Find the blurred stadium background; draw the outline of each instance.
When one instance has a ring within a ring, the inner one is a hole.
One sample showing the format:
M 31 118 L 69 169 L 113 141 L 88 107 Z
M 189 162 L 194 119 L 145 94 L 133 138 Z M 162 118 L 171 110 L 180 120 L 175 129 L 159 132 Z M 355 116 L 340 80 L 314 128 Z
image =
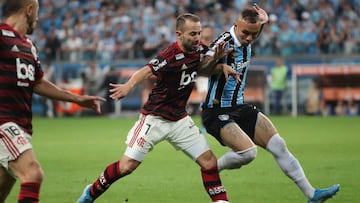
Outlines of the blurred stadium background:
M 44 68 L 48 73 L 47 77 L 65 88 L 78 93 L 91 93 L 105 96 L 107 85 L 101 85 L 108 75 L 117 76 L 119 82 L 126 80 L 136 69 L 143 66 L 154 54 L 176 38 L 172 33 L 176 16 L 183 12 L 194 12 L 200 16 L 204 26 L 209 25 L 215 28 L 218 34 L 229 28 L 237 15 L 246 3 L 257 3 L 269 13 L 270 19 L 261 36 L 253 46 L 252 74 L 247 84 L 246 100 L 259 106 L 266 114 L 271 114 L 275 102 L 270 93 L 268 76 L 277 58 L 283 58 L 285 64 L 288 68 L 286 90 L 282 101 L 282 114 L 295 116 L 308 113 L 306 109 L 306 101 L 313 82 L 317 82 L 321 95 L 321 108 L 314 114 L 327 116 L 338 115 L 336 108 L 359 108 L 360 94 L 360 18 L 360 0 L 354 0 L 262 0 L 258 1 L 238 0 L 64 0 L 39 0 L 40 6 L 38 28 L 31 37 L 36 41 Z M 80 115 L 88 113 L 71 104 L 63 103 L 53 103 L 35 95 L 33 108 L 35 114 L 51 116 L 62 115 Z M 104 104 L 104 111 L 112 115 L 128 110 L 138 110 L 146 97 L 146 87 L 151 83 L 145 83 L 133 91 L 131 95 L 115 105 L 112 103 Z M 89 84 L 86 80 L 86 69 L 93 62 L 101 71 L 91 73 L 97 80 Z M 193 95 L 190 102 L 197 104 L 198 100 Z M 359 115 L 359 110 L 354 110 L 353 115 Z M 346 112 L 341 114 L 350 115 Z

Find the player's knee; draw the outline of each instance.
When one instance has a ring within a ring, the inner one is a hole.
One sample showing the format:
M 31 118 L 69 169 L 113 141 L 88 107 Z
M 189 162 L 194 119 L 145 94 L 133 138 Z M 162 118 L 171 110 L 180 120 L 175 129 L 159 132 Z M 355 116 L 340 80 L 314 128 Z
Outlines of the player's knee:
M 242 151 L 237 152 L 235 153 L 239 156 L 234 156 L 234 162 L 233 167 L 236 168 L 240 168 L 241 166 L 249 164 L 252 161 L 256 158 L 257 154 L 257 147 L 255 146 L 252 147 Z
M 201 167 L 204 170 L 210 170 L 216 168 L 217 168 L 217 159 L 214 154 L 210 151 L 208 151 L 199 156 L 197 160 L 197 162 Z
M 23 173 L 19 175 L 21 182 L 34 182 L 41 183 L 43 179 L 44 175 L 44 173 L 39 163 L 35 160 L 30 162 L 29 161 L 27 169 Z
M 283 155 L 288 153 L 288 150 L 284 139 L 278 134 L 272 136 L 269 141 L 267 145 L 266 149 L 274 155 L 272 156 L 279 157 Z

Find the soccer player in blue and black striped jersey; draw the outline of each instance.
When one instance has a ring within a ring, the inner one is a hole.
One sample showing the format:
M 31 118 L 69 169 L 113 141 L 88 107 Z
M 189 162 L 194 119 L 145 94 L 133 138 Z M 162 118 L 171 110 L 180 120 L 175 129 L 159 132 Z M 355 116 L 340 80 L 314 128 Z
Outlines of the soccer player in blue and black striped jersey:
M 0 202 L 4 202 L 14 185 L 17 178 L 20 180 L 20 188 L 18 198 L 18 203 L 35 203 L 39 202 L 39 197 L 40 187 L 43 177 L 43 172 L 32 148 L 31 140 L 32 134 L 32 97 L 33 93 L 53 99 L 76 103 L 84 107 L 92 109 L 100 113 L 100 107 L 99 100 L 104 101 L 106 100 L 100 97 L 81 95 L 76 95 L 66 90 L 61 89 L 43 77 L 44 73 L 41 67 L 34 42 L 26 36 L 33 33 L 37 23 L 38 17 L 39 4 L 38 0 L 2 0 L 3 17 L 3 21 L 0 25 Z
M 222 59 L 221 63 L 228 65 L 237 71 L 240 75 L 241 82 L 237 82 L 236 79 L 231 77 L 227 80 L 223 74 L 212 75 L 209 79 L 208 93 L 205 101 L 202 106 L 203 107 L 202 116 L 203 124 L 208 132 L 213 136 L 224 146 L 228 146 L 231 150 L 218 159 L 218 163 L 219 171 L 226 169 L 237 169 L 251 162 L 257 156 L 257 145 L 265 149 L 272 154 L 283 172 L 294 181 L 308 200 L 308 202 L 323 202 L 332 197 L 340 189 L 338 184 L 325 189 L 315 189 L 307 179 L 299 162 L 289 151 L 284 140 L 279 134 L 272 122 L 254 106 L 246 103 L 244 99 L 244 90 L 247 77 L 247 73 L 250 67 L 251 51 L 251 44 L 260 34 L 263 27 L 268 20 L 268 16 L 266 12 L 255 4 L 254 6 L 246 6 L 238 17 L 229 31 L 222 34 L 210 45 L 210 51 L 206 54 L 212 56 L 211 46 L 228 40 L 228 45 L 233 51 Z

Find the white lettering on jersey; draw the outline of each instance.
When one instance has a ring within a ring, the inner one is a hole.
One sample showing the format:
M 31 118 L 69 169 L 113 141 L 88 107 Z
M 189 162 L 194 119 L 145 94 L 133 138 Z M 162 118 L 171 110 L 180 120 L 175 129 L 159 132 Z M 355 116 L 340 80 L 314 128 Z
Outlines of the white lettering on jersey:
M 190 74 L 187 74 L 186 71 L 183 71 L 181 77 L 179 90 L 182 89 L 186 86 L 190 84 L 191 82 L 195 82 L 196 80 L 197 72 L 195 71 Z
M 167 61 L 165 60 L 164 59 L 161 63 L 158 59 L 153 59 L 148 63 L 152 64 L 154 71 L 156 71 L 165 66 L 166 64 L 167 66 Z
M 35 79 L 35 69 L 33 65 L 29 64 L 21 63 L 20 58 L 16 58 L 17 77 L 19 79 L 29 79 L 30 81 L 34 81 Z
M 236 70 L 241 70 L 247 67 L 250 62 L 251 61 L 248 61 L 244 62 L 238 62 L 236 66 Z

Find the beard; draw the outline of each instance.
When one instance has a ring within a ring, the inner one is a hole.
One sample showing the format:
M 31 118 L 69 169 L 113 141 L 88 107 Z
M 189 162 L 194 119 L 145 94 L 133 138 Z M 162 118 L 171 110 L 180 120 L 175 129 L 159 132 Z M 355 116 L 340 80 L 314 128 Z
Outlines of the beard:
M 188 41 L 188 42 L 183 44 L 183 46 L 186 52 L 192 52 L 196 50 L 197 50 L 198 46 L 199 48 L 199 43 L 195 43 L 195 45 L 192 41 Z
M 31 16 L 27 18 L 27 22 L 26 23 L 27 29 L 26 34 L 30 35 L 33 34 L 34 30 L 36 26 L 36 19 L 35 21 L 33 16 Z

